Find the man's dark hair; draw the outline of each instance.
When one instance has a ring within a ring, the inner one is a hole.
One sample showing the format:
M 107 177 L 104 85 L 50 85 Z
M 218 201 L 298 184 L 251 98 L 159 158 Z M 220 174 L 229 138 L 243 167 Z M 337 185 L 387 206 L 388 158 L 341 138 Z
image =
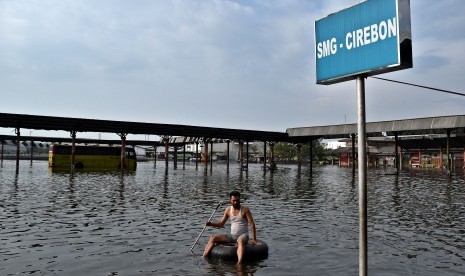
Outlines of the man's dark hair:
M 232 196 L 240 198 L 240 192 L 238 191 L 233 191 L 231 192 L 230 192 L 229 196 L 231 199 Z

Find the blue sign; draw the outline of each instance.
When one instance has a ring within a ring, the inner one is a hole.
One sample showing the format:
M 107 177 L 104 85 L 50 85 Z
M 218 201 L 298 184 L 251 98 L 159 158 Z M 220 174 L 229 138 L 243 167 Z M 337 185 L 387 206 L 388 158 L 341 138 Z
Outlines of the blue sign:
M 368 0 L 354 6 L 332 14 L 315 22 L 316 80 L 317 84 L 330 84 L 349 80 L 359 75 L 369 76 L 412 67 L 412 51 L 410 13 L 410 0 Z

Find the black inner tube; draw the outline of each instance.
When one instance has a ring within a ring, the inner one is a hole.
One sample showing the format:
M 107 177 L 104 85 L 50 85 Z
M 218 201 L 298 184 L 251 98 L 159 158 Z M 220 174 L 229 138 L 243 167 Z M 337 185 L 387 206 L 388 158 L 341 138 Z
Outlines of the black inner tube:
M 245 249 L 244 260 L 257 260 L 266 259 L 268 256 L 268 245 L 264 241 L 256 239 L 261 245 L 254 245 L 249 241 Z M 232 260 L 237 260 L 237 244 L 216 244 L 210 253 L 210 256 L 214 258 L 218 258 Z

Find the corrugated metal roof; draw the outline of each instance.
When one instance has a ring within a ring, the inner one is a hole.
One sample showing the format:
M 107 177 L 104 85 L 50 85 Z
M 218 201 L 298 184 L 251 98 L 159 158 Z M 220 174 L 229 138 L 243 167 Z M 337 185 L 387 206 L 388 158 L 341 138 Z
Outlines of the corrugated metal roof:
M 284 132 L 277 132 L 250 130 L 236 129 L 219 128 L 196 126 L 166 124 L 135 122 L 87 119 L 60 117 L 45 116 L 18 114 L 0 113 L 0 127 L 23 128 L 27 129 L 56 130 L 84 132 L 97 132 L 135 134 L 146 134 L 162 136 L 174 136 L 197 137 L 209 139 L 212 138 L 249 141 L 286 141 L 288 135 Z
M 414 135 L 437 134 L 445 134 L 448 128 L 453 133 L 465 133 L 465 115 L 457 115 L 455 116 L 448 116 L 421 118 L 401 120 L 377 122 L 371 122 L 366 124 L 366 128 L 367 136 L 380 136 L 387 135 L 392 136 L 396 134 L 401 135 Z M 353 134 L 357 134 L 357 124 L 346 124 L 342 125 L 319 126 L 311 127 L 289 128 L 285 132 L 289 134 L 289 139 L 294 139 L 306 137 L 338 138 L 345 138 Z
M 287 141 L 297 143 L 305 143 L 318 138 L 346 138 L 353 134 L 357 134 L 357 124 L 350 124 L 293 128 L 289 128 L 284 132 L 275 132 L 251 130 L 219 128 L 196 126 L 166 124 L 135 122 L 87 119 L 17 114 L 0 113 L 0 127 L 4 127 L 47 130 L 58 130 L 84 132 L 105 132 L 109 133 L 142 134 L 173 137 L 172 142 L 182 142 L 208 141 L 219 139 L 238 141 L 265 141 L 272 142 Z M 454 116 L 446 116 L 366 123 L 367 136 L 400 135 L 413 135 L 444 134 L 449 129 L 453 133 L 465 133 L 465 115 L 458 115 Z M 173 136 L 180 136 L 179 139 Z
M 72 143 L 72 138 L 52 137 L 25 136 L 20 136 L 20 141 L 32 141 L 37 142 L 35 141 L 54 143 Z M 122 140 L 95 139 L 90 139 L 76 138 L 74 143 L 85 144 L 95 144 L 120 145 Z M 156 146 L 165 145 L 157 141 L 132 140 L 126 140 L 125 145 L 139 145 L 152 146 Z M 12 145 L 16 143 L 17 136 L 9 135 L 0 135 L 0 141 L 11 141 Z

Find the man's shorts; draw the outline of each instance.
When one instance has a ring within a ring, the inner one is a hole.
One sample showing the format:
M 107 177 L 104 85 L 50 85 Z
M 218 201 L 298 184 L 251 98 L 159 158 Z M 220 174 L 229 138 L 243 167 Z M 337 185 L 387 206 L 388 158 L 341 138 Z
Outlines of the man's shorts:
M 248 234 L 237 235 L 227 234 L 226 235 L 228 239 L 228 243 L 236 243 L 237 241 L 240 237 L 244 237 L 245 244 L 246 243 L 248 243 L 249 238 Z

